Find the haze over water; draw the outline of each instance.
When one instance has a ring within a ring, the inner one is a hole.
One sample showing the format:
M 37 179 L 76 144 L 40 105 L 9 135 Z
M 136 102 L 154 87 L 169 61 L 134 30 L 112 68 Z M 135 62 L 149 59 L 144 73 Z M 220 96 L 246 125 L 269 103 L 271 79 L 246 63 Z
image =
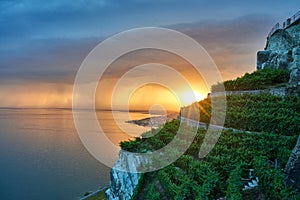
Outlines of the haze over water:
M 80 141 L 74 126 L 72 111 L 64 109 L 0 109 L 0 158 L 1 162 L 0 167 L 0 199 L 11 200 L 19 199 L 26 200 L 30 200 L 41 199 L 45 200 L 62 199 L 75 199 L 81 196 L 87 191 L 94 190 L 109 183 L 109 173 L 110 169 L 97 161 L 89 154 Z M 115 123 L 109 111 L 98 111 L 97 115 L 101 122 L 101 126 L 112 141 L 116 144 L 123 140 L 129 139 L 130 137 L 121 132 L 119 128 L 115 127 Z M 138 119 L 148 117 L 148 114 L 135 112 L 130 114 L 132 119 Z M 117 120 L 127 121 L 127 114 L 123 112 L 116 112 Z M 147 130 L 147 128 L 137 128 L 136 125 L 123 123 L 133 130 L 142 132 Z

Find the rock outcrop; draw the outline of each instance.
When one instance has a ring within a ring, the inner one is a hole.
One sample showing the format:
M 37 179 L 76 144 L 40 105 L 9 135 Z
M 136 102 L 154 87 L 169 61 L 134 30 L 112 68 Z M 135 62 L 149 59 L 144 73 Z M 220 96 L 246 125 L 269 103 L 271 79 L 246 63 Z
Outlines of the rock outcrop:
M 293 16 L 285 21 L 282 25 L 278 23 L 275 25 L 269 34 L 267 39 L 267 43 L 264 51 L 259 51 L 257 54 L 257 70 L 266 68 L 285 69 L 289 70 L 290 74 L 289 84 L 285 89 L 287 94 L 299 95 L 300 81 L 300 11 Z M 300 135 L 298 141 L 293 151 L 286 166 L 285 171 L 285 179 L 284 181 L 286 186 L 294 186 L 300 189 Z
M 288 162 L 285 168 L 285 177 L 284 181 L 286 186 L 294 186 L 300 189 L 300 135 L 297 142 L 297 143 L 294 149 L 293 150 Z
M 131 154 L 121 150 L 119 154 L 119 156 L 118 160 L 115 165 L 111 170 L 110 175 L 110 184 L 109 188 L 106 192 L 106 200 L 127 200 L 131 199 L 132 196 L 135 188 L 138 184 L 141 175 L 140 173 L 136 173 L 141 166 L 142 161 L 138 160 L 137 160 L 135 156 Z M 116 169 L 123 169 L 127 171 L 121 171 Z
M 258 70 L 266 68 L 287 69 L 290 71 L 290 76 L 289 83 L 290 87 L 299 88 L 300 84 L 300 11 L 298 13 L 284 22 L 282 26 L 278 23 L 274 27 L 271 31 L 267 39 L 267 43 L 264 51 L 259 51 L 257 54 L 257 68 Z

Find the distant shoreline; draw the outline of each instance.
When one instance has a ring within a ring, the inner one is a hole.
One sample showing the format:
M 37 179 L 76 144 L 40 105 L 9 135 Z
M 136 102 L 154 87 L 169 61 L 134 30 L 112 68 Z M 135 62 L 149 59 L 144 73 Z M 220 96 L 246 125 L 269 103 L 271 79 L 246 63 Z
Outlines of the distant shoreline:
M 65 107 L 30 107 L 0 107 L 0 111 L 2 109 L 22 109 L 26 110 L 25 109 L 31 110 L 29 109 L 36 110 L 41 109 L 58 110 L 68 110 L 87 111 L 91 111 L 94 109 L 86 108 L 76 108 L 76 109 Z M 110 111 L 127 112 L 136 112 L 140 113 L 149 114 L 149 110 L 138 110 L 140 109 L 134 110 L 118 109 L 114 110 L 110 109 L 95 109 L 95 111 Z M 154 114 L 159 114 L 157 115 L 163 114 L 161 110 L 153 111 L 152 109 L 151 113 Z M 171 111 L 167 111 L 167 113 L 177 113 L 177 111 L 169 110 Z
M 160 126 L 167 122 L 171 121 L 177 117 L 179 113 L 175 112 L 173 113 L 172 113 L 165 115 L 153 117 L 150 117 L 137 120 L 131 120 L 125 121 L 126 123 L 135 124 L 139 126 L 147 127 L 151 127 L 155 128 Z

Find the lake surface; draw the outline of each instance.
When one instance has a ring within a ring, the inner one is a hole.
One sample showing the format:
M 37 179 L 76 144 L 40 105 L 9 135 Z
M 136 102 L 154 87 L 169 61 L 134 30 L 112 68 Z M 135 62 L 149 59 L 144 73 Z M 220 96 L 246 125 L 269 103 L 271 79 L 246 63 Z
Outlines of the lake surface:
M 0 199 L 11 200 L 47 200 L 60 199 L 64 200 L 73 199 L 78 199 L 87 191 L 95 190 L 109 183 L 109 168 L 100 163 L 89 154 L 82 144 L 78 136 L 74 126 L 72 111 L 65 109 L 0 109 Z M 132 137 L 123 133 L 117 126 L 110 111 L 98 111 L 97 116 L 103 129 L 112 142 L 116 144 Z M 132 130 L 137 135 L 150 129 L 130 124 L 125 123 L 129 116 L 124 112 L 116 112 L 115 117 L 117 121 L 122 122 L 124 127 Z M 131 119 L 140 119 L 150 116 L 146 113 L 132 112 L 130 115 Z

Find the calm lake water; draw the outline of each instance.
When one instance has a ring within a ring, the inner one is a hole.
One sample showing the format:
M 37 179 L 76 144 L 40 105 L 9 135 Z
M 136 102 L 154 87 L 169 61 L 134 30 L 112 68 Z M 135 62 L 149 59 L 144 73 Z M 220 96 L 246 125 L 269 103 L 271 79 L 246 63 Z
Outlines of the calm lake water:
M 109 173 L 110 169 L 97 161 L 89 154 L 80 141 L 74 126 L 72 111 L 65 109 L 0 109 L 0 199 L 7 200 L 52 200 L 56 199 L 60 200 L 77 199 L 87 191 L 95 190 L 109 183 Z M 109 138 L 116 144 L 123 140 L 127 140 L 131 137 L 125 134 L 116 126 L 112 116 L 109 111 L 98 111 L 97 115 L 103 129 Z M 123 112 L 117 112 L 115 116 L 116 120 L 121 121 L 125 127 L 133 130 L 136 134 L 140 134 L 148 129 L 125 123 L 129 116 Z M 131 119 L 138 119 L 149 117 L 149 114 L 134 112 L 130 113 Z

